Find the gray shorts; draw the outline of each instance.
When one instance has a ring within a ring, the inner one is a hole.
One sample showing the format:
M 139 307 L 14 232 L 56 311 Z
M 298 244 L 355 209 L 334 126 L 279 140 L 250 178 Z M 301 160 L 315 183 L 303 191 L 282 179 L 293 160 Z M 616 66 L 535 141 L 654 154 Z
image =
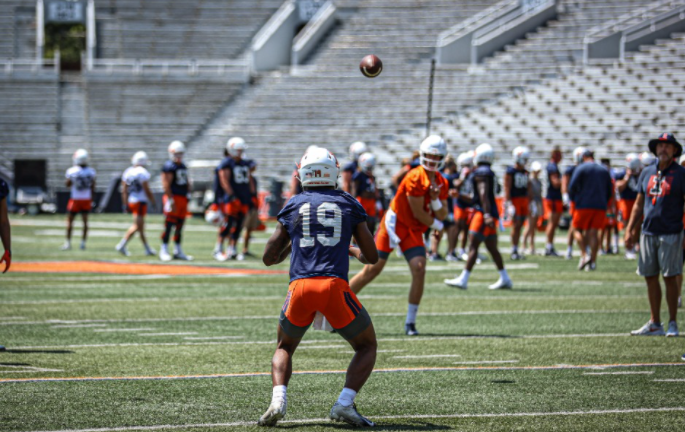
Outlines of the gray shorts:
M 645 277 L 658 276 L 660 272 L 664 277 L 669 277 L 681 275 L 683 266 L 683 251 L 682 247 L 683 237 L 683 231 L 677 234 L 655 235 L 641 234 L 640 239 L 640 250 L 638 264 L 638 275 Z

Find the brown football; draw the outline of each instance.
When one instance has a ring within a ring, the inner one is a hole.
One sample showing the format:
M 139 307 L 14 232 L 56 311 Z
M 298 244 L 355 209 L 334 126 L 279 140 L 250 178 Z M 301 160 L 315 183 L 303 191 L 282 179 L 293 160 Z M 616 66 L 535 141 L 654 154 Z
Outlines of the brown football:
M 361 73 L 365 76 L 369 78 L 374 78 L 381 74 L 383 68 L 382 61 L 375 55 L 367 55 L 361 60 L 360 67 Z

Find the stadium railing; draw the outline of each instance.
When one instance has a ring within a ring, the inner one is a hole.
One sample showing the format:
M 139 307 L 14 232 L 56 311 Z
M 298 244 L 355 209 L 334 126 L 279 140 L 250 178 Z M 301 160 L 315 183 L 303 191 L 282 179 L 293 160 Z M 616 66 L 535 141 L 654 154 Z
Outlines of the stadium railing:
M 220 78 L 233 82 L 249 82 L 251 70 L 249 63 L 245 60 L 157 60 L 147 59 L 143 60 L 137 59 L 93 59 L 89 61 L 84 60 L 83 69 L 88 74 L 102 74 L 125 73 L 133 75 L 154 75 L 169 76 L 176 75 L 180 76 L 209 78 L 213 77 Z
M 15 73 L 23 73 L 28 72 L 34 75 L 38 74 L 53 75 L 57 76 L 59 74 L 60 66 L 60 58 L 58 52 L 54 60 L 46 59 L 34 60 L 36 59 L 0 59 L 0 68 L 4 73 L 6 75 L 11 75 Z

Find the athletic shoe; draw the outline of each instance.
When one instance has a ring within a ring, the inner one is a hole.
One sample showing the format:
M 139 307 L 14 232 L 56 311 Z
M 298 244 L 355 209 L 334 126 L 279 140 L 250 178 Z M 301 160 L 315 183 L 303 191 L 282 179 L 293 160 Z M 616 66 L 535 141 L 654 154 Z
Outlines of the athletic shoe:
M 510 257 L 512 261 L 513 260 L 516 261 L 516 260 L 520 260 L 524 259 L 523 255 L 518 253 L 519 252 L 513 252 Z
M 127 249 L 126 245 L 121 244 L 116 246 L 115 245 L 115 250 L 122 254 L 122 255 L 127 256 L 127 257 L 131 255 L 129 251 Z
M 252 258 L 256 256 L 252 253 L 248 251 L 244 251 L 246 252 L 242 252 L 242 254 L 245 258 L 250 257 Z
M 409 336 L 418 336 L 419 334 L 418 330 L 416 328 L 415 323 L 408 323 L 406 324 L 405 325 L 405 334 Z
M 578 270 L 582 270 L 586 268 L 585 267 L 589 265 L 591 261 L 591 258 L 588 256 L 582 257 L 581 255 L 581 257 L 578 264 Z
M 225 262 L 227 259 L 228 261 L 228 256 L 220 251 L 216 250 L 213 253 L 213 255 L 214 259 L 220 262 Z
M 428 258 L 429 261 L 432 262 L 440 261 L 444 261 L 444 259 L 440 254 L 436 253 L 434 254 L 430 254 Z
M 457 262 L 461 260 L 454 252 L 453 252 L 446 254 L 446 258 L 445 256 L 446 261 L 451 262 Z
M 234 259 L 238 256 L 234 247 L 228 246 L 226 253 L 227 259 Z
M 550 249 L 546 249 L 544 255 L 545 256 L 559 257 L 560 256 L 553 247 Z
M 573 254 L 572 250 L 567 250 L 567 251 L 564 257 L 567 260 L 571 260 L 573 258 Z
M 245 255 L 242 253 L 238 253 L 236 256 L 236 260 L 239 261 L 244 261 L 245 259 Z
M 262 415 L 258 421 L 258 425 L 263 426 L 275 426 L 278 420 L 284 418 L 286 414 L 287 400 L 278 398 L 272 402 L 266 412 Z
M 152 248 L 148 246 L 146 246 L 145 251 L 145 255 L 148 256 L 154 256 L 156 255 L 156 251 Z
M 611 253 L 612 252 L 608 252 L 603 249 L 600 249 L 599 254 L 600 256 L 604 256 Z
M 681 358 L 681 360 L 685 361 L 685 354 L 683 354 Z
M 626 259 L 629 260 L 635 260 L 637 257 L 636 253 L 633 251 L 626 251 L 625 256 Z
M 513 289 L 513 282 L 509 279 L 504 280 L 500 277 L 496 283 L 489 286 L 490 291 L 491 290 L 508 289 Z
M 354 403 L 351 405 L 346 407 L 337 402 L 336 402 L 331 409 L 329 416 L 330 419 L 336 421 L 344 422 L 357 427 L 374 427 L 375 423 L 364 417 L 359 414 Z
M 465 290 L 467 289 L 467 281 L 463 280 L 459 277 L 452 279 L 444 279 L 444 283 L 449 286 Z
M 631 335 L 644 336 L 664 336 L 665 334 L 662 324 L 656 325 L 649 320 L 644 326 L 637 330 L 631 332 Z
M 182 250 L 177 251 L 179 252 L 174 253 L 173 258 L 174 259 L 186 261 L 192 261 L 194 257 L 186 255 Z
M 460 257 L 462 261 L 467 261 L 469 256 L 470 255 L 466 252 L 464 252 Z
M 68 242 L 66 242 L 61 248 L 62 251 L 66 251 L 71 250 L 71 244 Z
M 85 250 L 86 248 L 86 244 L 83 240 L 80 244 L 80 248 L 81 250 Z
M 592 261 L 591 260 L 587 266 L 586 266 L 584 270 L 587 272 L 591 271 L 595 271 L 596 269 L 596 262 Z
M 668 330 L 666 334 L 666 337 L 678 337 L 679 335 L 678 327 L 676 321 L 670 321 L 669 323 Z
M 170 261 L 172 260 L 172 256 L 170 255 L 166 246 L 164 244 L 160 250 L 159 257 L 161 261 Z

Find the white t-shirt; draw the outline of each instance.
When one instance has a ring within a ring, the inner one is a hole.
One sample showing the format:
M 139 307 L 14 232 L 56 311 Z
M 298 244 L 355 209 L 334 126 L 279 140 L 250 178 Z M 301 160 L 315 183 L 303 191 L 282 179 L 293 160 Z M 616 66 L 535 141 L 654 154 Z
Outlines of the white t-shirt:
M 92 186 L 95 179 L 96 173 L 94 169 L 89 167 L 73 166 L 66 171 L 66 178 L 72 181 L 71 192 L 71 199 L 76 200 L 92 200 Z
M 129 203 L 136 203 L 140 202 L 147 203 L 148 200 L 143 187 L 143 183 L 148 182 L 151 176 L 145 168 L 141 166 L 133 166 L 126 169 L 121 179 L 127 184 L 129 193 L 128 200 Z

